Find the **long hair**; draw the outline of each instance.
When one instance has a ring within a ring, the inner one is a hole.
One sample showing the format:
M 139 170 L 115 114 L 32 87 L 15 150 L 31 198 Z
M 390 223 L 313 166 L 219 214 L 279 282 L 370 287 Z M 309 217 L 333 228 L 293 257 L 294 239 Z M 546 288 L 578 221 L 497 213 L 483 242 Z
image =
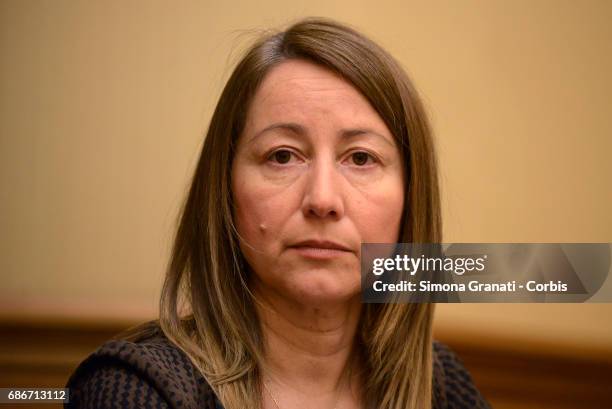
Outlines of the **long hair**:
M 369 102 L 384 121 L 395 139 L 404 161 L 404 206 L 398 242 L 441 242 L 441 222 L 436 160 L 430 127 L 419 96 L 403 69 L 385 50 L 352 28 L 327 19 L 311 18 L 299 21 L 283 31 L 266 35 L 253 44 L 238 63 L 225 86 L 212 117 L 187 198 L 182 209 L 171 256 L 160 299 L 159 325 L 167 338 L 184 351 L 208 382 L 226 409 L 261 408 L 260 366 L 263 361 L 263 339 L 253 299 L 246 283 L 247 266 L 239 248 L 232 212 L 231 169 L 237 140 L 243 129 L 249 104 L 262 80 L 272 67 L 291 59 L 302 59 L 333 71 L 355 87 Z M 356 336 L 366 373 L 363 396 L 365 407 L 393 409 L 407 408 L 430 409 L 432 392 L 432 336 L 433 304 L 364 304 Z M 136 339 L 147 332 L 144 326 L 131 331 L 130 339 Z

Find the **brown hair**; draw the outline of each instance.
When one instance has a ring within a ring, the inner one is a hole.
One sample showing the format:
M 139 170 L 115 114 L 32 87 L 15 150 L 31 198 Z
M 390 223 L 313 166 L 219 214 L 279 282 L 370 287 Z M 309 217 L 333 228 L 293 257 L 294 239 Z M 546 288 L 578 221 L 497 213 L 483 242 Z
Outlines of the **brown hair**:
M 159 324 L 166 336 L 186 353 L 215 391 L 225 408 L 261 407 L 259 370 L 263 357 L 262 335 L 250 292 L 246 283 L 246 263 L 240 251 L 232 215 L 231 170 L 235 146 L 244 126 L 247 110 L 257 88 L 272 67 L 288 59 L 304 59 L 337 73 L 364 95 L 384 121 L 396 140 L 405 164 L 405 202 L 398 242 L 441 242 L 441 222 L 436 163 L 430 127 L 420 99 L 410 80 L 396 61 L 382 48 L 353 29 L 328 19 L 311 18 L 299 21 L 283 31 L 265 35 L 249 48 L 234 70 L 225 87 L 213 114 L 189 193 L 181 213 L 171 258 L 161 295 Z M 432 336 L 433 304 L 364 304 L 357 335 L 367 376 L 363 388 L 364 407 L 431 409 L 432 383 Z M 131 332 L 130 339 L 136 339 L 147 331 L 142 327 Z

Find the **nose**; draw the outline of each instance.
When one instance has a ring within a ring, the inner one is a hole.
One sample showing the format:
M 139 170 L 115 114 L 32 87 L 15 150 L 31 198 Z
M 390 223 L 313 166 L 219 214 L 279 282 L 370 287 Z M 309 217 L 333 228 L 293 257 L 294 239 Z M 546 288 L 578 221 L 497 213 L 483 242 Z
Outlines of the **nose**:
M 340 177 L 334 163 L 330 162 L 317 161 L 313 163 L 307 174 L 307 179 L 304 191 L 302 209 L 303 213 L 306 218 L 329 218 L 333 220 L 340 219 L 344 213 L 344 202 Z

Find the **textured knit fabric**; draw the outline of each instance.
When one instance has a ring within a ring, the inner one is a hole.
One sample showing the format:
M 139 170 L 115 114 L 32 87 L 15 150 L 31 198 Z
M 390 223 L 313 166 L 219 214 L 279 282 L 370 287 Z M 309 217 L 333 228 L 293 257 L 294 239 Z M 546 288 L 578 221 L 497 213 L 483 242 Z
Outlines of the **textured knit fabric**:
M 113 340 L 105 343 L 79 365 L 68 381 L 66 387 L 70 389 L 70 403 L 65 404 L 65 409 L 100 409 L 123 408 L 129 409 L 144 408 L 173 409 L 224 409 L 211 388 L 196 369 L 186 355 L 166 338 L 158 328 L 151 336 L 136 343 L 120 340 Z M 434 368 L 433 403 L 434 409 L 484 409 L 491 408 L 474 386 L 469 374 L 455 355 L 445 345 L 434 341 Z

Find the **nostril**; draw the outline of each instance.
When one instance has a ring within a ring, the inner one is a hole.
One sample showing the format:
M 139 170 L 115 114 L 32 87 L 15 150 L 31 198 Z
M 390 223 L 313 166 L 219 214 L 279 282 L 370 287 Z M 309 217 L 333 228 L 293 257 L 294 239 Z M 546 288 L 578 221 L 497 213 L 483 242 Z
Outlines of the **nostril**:
M 328 209 L 324 209 L 310 208 L 308 212 L 309 215 L 317 217 L 329 217 L 329 216 L 333 217 L 337 217 L 338 213 L 336 210 Z

